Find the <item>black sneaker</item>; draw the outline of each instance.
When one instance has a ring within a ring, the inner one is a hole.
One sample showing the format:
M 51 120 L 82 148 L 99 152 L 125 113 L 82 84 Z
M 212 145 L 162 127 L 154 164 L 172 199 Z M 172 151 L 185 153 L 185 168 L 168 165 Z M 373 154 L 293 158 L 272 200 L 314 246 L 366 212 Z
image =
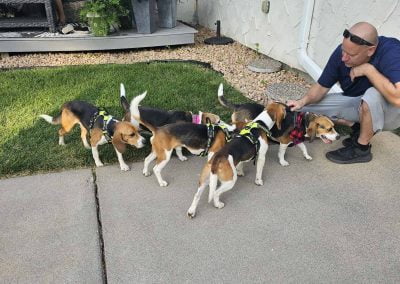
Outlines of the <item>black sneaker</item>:
M 355 143 L 356 142 L 357 142 L 360 133 L 359 132 L 357 133 L 353 133 L 347 138 L 342 141 L 342 145 L 346 147 L 348 147 Z
M 368 162 L 372 160 L 371 145 L 369 145 L 368 149 L 364 151 L 359 148 L 355 143 L 352 143 L 352 144 L 346 147 L 341 148 L 337 150 L 326 153 L 326 158 L 331 161 L 337 163 L 342 164 L 363 163 Z
M 347 147 L 351 145 L 358 140 L 360 133 L 360 123 L 354 123 L 352 127 L 351 125 L 352 133 L 351 132 L 350 137 L 347 138 L 342 141 L 343 146 Z

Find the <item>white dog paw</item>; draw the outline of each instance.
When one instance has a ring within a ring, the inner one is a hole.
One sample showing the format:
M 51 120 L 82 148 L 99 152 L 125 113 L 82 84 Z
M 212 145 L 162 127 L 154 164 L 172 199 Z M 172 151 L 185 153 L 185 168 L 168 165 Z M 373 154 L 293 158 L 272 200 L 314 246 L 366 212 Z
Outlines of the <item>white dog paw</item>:
M 159 185 L 162 187 L 167 187 L 168 186 L 168 182 L 167 182 L 164 180 L 163 180 L 159 182 Z
M 261 179 L 256 179 L 255 182 L 255 184 L 260 186 L 263 185 L 263 180 Z
M 182 157 L 178 157 L 180 161 L 186 161 L 189 159 L 185 156 L 180 156 Z
M 288 166 L 289 166 L 289 163 L 285 160 L 281 160 L 283 161 L 280 161 L 281 166 L 285 166 L 283 167 Z
M 152 174 L 148 171 L 143 170 L 143 175 L 147 177 L 151 175 Z
M 92 148 L 88 145 L 84 145 L 85 149 L 91 150 L 90 149 Z M 61 144 L 64 145 L 66 144 Z
M 194 210 L 190 208 L 187 213 L 187 216 L 192 219 L 193 218 L 194 218 L 196 214 L 195 210 Z
M 96 163 L 96 167 L 102 167 L 105 165 L 102 163 Z
M 128 165 L 124 164 L 125 165 L 120 165 L 120 169 L 123 171 L 129 171 L 130 169 L 130 167 Z
M 226 205 L 222 202 L 218 201 L 219 202 L 215 202 L 214 206 L 219 209 L 221 209 Z
M 304 157 L 306 158 L 304 159 L 311 160 L 312 160 L 312 157 L 308 155 Z
M 245 175 L 244 172 L 245 171 L 237 171 L 237 176 L 242 176 L 243 177 Z

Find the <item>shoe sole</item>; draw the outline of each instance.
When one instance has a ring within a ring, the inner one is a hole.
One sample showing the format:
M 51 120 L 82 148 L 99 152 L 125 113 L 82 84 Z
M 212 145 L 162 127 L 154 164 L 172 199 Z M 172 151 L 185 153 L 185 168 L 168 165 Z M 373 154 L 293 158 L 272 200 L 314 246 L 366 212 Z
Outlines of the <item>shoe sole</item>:
M 372 154 L 361 157 L 355 158 L 351 160 L 344 161 L 340 160 L 336 160 L 335 158 L 330 157 L 329 153 L 327 153 L 326 156 L 327 159 L 335 163 L 341 164 L 345 164 L 362 163 L 366 163 L 371 161 L 372 159 Z

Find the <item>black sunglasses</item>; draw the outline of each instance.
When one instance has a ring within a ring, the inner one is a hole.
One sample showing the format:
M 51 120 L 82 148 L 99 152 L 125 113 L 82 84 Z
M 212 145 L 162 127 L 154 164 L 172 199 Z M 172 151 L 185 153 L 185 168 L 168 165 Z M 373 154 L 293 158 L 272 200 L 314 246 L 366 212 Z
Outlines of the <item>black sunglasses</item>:
M 343 33 L 343 37 L 345 38 L 349 38 L 351 42 L 352 42 L 358 45 L 374 46 L 375 45 L 365 40 L 360 37 L 349 32 L 349 30 L 345 29 Z

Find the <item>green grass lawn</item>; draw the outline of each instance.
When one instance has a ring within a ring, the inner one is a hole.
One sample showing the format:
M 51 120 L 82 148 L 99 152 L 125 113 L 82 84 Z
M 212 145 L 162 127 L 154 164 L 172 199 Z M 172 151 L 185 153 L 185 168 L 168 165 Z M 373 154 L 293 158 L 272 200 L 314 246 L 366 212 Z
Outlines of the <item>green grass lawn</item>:
M 91 151 L 84 148 L 81 141 L 79 127 L 75 128 L 65 139 L 67 146 L 58 146 L 58 126 L 49 124 L 37 116 L 41 114 L 57 115 L 62 104 L 67 101 L 76 99 L 83 100 L 105 108 L 119 120 L 123 113 L 119 101 L 119 84 L 124 83 L 129 100 L 147 89 L 148 93 L 142 105 L 150 106 L 170 110 L 208 111 L 218 114 L 226 121 L 230 120 L 229 110 L 221 106 L 217 100 L 217 91 L 219 83 L 224 82 L 226 96 L 233 102 L 248 102 L 246 98 L 226 83 L 221 74 L 194 64 L 182 63 L 141 63 L 126 65 L 91 65 L 54 68 L 44 68 L 4 71 L 0 72 L 0 178 L 19 175 L 75 168 L 94 167 Z M 131 148 L 124 154 L 125 160 L 130 162 L 142 160 L 151 150 L 147 147 L 142 149 Z M 99 146 L 100 157 L 105 164 L 117 163 L 117 157 L 111 145 Z

